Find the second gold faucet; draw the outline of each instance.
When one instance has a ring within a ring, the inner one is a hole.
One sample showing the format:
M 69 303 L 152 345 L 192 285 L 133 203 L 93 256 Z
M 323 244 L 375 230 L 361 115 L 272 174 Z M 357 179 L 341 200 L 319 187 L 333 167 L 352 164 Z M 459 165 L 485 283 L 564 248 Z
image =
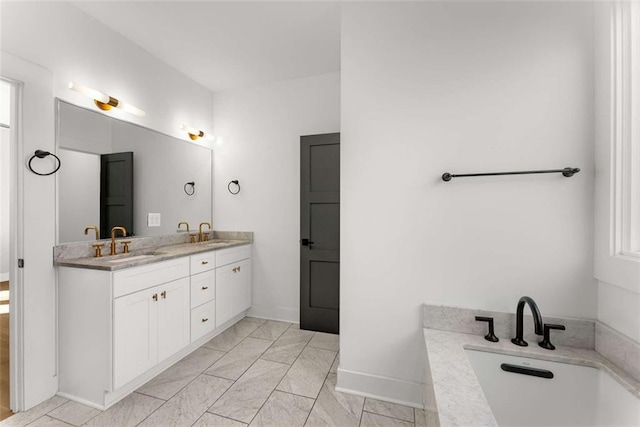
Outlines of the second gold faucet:
M 127 232 L 125 228 L 120 226 L 116 226 L 112 228 L 111 233 L 111 240 L 110 255 L 116 255 L 117 251 L 116 249 L 116 245 L 115 236 L 117 231 L 121 231 L 122 233 L 122 237 L 126 237 L 127 236 Z
M 209 233 L 203 234 L 202 229 L 203 225 L 206 225 L 210 231 L 211 229 L 211 224 L 208 222 L 201 222 L 199 226 L 199 235 L 198 233 L 199 238 L 198 242 L 208 241 L 209 239 Z

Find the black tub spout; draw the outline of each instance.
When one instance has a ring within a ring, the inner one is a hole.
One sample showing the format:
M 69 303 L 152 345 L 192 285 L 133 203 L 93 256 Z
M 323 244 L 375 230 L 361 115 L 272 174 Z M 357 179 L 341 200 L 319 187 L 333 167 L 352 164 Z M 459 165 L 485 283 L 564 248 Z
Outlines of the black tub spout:
M 543 324 L 542 317 L 535 301 L 531 298 L 527 296 L 520 297 L 517 307 L 516 318 L 516 337 L 511 340 L 511 342 L 519 346 L 528 346 L 528 343 L 523 338 L 524 308 L 526 303 L 528 304 L 532 313 L 534 321 L 534 330 L 537 335 L 543 335 Z

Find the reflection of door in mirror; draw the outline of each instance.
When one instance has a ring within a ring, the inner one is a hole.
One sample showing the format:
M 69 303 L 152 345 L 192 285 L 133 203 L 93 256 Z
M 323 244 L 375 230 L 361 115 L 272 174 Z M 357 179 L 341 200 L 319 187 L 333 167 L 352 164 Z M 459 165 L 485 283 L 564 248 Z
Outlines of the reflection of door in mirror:
M 133 152 L 124 152 L 101 155 L 100 182 L 100 235 L 101 239 L 106 239 L 110 237 L 110 231 L 114 226 L 124 227 L 127 231 L 128 235 L 133 235 Z

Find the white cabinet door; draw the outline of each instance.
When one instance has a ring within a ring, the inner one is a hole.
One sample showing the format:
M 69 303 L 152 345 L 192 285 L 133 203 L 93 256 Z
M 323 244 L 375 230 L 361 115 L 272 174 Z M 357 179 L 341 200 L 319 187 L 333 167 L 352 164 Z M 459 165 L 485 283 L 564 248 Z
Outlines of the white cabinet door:
M 236 265 L 230 265 L 216 269 L 216 293 L 215 304 L 216 326 L 219 326 L 234 316 L 234 309 L 233 305 L 234 301 L 233 293 L 235 274 L 233 269 Z
M 237 270 L 234 288 L 234 305 L 236 314 L 250 308 L 251 304 L 251 263 L 250 259 L 246 259 L 237 263 Z
M 184 278 L 158 286 L 158 361 L 161 361 L 174 354 L 190 343 L 190 299 L 189 294 L 190 283 L 189 278 Z
M 118 298 L 114 300 L 114 389 L 120 387 L 152 367 L 157 363 L 158 353 L 158 293 L 157 288 L 151 288 Z
M 250 259 L 246 259 L 216 269 L 216 326 L 220 325 L 234 316 L 249 308 L 251 304 L 251 297 L 250 280 L 251 276 L 250 267 L 251 269 Z

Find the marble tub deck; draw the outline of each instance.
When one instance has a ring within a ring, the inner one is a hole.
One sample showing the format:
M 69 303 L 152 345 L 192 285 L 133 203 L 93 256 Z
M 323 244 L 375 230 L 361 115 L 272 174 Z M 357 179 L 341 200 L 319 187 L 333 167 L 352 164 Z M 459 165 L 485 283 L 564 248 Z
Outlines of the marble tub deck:
M 437 416 L 440 426 L 498 426 L 476 376 L 465 350 L 476 350 L 593 367 L 604 371 L 633 394 L 640 399 L 640 383 L 606 358 L 593 350 L 559 346 L 553 351 L 543 349 L 536 345 L 525 347 L 514 346 L 509 340 L 502 339 L 497 343 L 490 343 L 481 336 L 457 332 L 453 332 L 424 328 L 423 332 L 427 351 L 428 367 L 427 390 L 432 390 L 434 402 L 437 407 Z
M 279 427 L 300 426 L 375 426 L 408 427 L 435 426 L 434 414 L 413 408 L 335 391 L 336 373 L 339 362 L 339 337 L 336 335 L 300 330 L 297 324 L 246 317 L 169 368 L 106 411 L 100 411 L 56 396 L 27 411 L 19 413 L 1 422 L 0 426 L 166 426 L 275 426 Z

